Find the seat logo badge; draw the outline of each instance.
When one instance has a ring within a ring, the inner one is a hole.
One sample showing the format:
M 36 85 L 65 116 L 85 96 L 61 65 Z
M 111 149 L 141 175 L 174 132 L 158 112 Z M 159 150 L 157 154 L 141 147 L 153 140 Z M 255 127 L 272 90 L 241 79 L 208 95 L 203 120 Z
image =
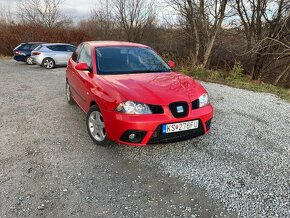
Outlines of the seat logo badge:
M 177 106 L 176 110 L 177 108 L 177 113 L 183 113 L 184 111 L 183 106 Z

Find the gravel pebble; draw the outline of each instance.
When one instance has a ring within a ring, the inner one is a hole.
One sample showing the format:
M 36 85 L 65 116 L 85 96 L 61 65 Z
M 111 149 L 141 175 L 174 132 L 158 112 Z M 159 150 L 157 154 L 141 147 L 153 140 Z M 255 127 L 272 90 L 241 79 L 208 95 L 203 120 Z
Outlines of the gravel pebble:
M 226 209 L 236 212 L 241 217 L 290 217 L 290 190 L 289 186 L 290 170 L 290 104 L 271 94 L 258 93 L 217 84 L 202 83 L 210 94 L 212 103 L 215 109 L 215 115 L 212 124 L 212 130 L 210 134 L 187 141 L 173 144 L 157 145 L 138 148 L 134 147 L 120 146 L 115 148 L 128 158 L 136 160 L 147 165 L 157 167 L 161 171 L 171 176 L 177 177 L 189 183 L 193 183 L 206 190 L 210 197 L 222 203 Z

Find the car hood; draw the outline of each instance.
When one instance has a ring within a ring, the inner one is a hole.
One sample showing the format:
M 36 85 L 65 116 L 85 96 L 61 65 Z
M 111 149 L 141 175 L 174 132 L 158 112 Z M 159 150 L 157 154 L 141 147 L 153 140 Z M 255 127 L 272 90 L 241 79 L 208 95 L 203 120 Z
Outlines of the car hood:
M 176 72 L 170 72 L 166 73 L 150 73 L 134 74 L 112 75 L 104 75 L 103 78 L 122 96 L 127 100 L 131 100 L 148 104 L 167 105 L 172 102 L 181 101 L 185 101 L 190 102 L 196 99 L 205 92 L 204 88 L 197 82 L 191 78 L 183 74 Z

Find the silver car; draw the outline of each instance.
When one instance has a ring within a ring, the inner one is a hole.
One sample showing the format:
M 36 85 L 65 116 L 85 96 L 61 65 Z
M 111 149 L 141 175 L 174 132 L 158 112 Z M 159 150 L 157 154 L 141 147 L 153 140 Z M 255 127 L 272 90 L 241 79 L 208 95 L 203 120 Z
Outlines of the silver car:
M 55 67 L 56 66 L 66 66 L 69 59 L 74 51 L 75 51 L 76 47 L 70 44 L 58 43 L 49 43 L 45 44 L 42 44 L 37 47 L 31 52 L 31 56 L 33 63 L 40 65 L 47 69 L 51 69 Z

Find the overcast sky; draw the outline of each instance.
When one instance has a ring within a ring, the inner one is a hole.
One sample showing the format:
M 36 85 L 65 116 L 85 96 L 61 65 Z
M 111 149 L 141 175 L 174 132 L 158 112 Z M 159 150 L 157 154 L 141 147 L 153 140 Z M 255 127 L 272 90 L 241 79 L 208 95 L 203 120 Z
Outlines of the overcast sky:
M 80 20 L 84 19 L 89 18 L 92 9 L 102 2 L 107 0 L 61 0 L 64 2 L 59 6 L 61 6 L 61 10 L 63 14 L 72 19 L 77 23 Z M 0 0 L 0 14 L 4 15 L 6 13 L 10 11 L 14 19 L 16 18 L 17 20 L 17 4 L 23 0 Z M 160 12 L 156 14 L 160 18 L 161 18 L 165 15 L 171 17 L 173 16 L 172 10 L 167 7 L 163 7 L 165 6 L 162 0 L 154 0 L 155 2 L 156 7 L 155 9 Z M 4 14 L 3 13 L 4 10 Z
M 61 4 L 61 9 L 63 13 L 72 18 L 75 20 L 86 18 L 90 15 L 90 10 L 99 2 L 103 0 L 64 0 L 64 4 Z M 22 0 L 0 0 L 0 5 L 1 9 L 3 7 L 5 11 L 10 10 L 15 15 L 16 13 L 17 3 L 21 1 Z

